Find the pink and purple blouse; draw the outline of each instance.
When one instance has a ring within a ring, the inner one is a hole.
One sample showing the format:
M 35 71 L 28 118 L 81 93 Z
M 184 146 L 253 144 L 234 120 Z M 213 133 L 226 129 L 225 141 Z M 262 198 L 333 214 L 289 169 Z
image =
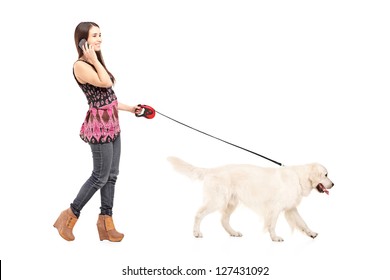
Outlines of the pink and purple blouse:
M 112 142 L 120 135 L 120 128 L 118 114 L 118 100 L 112 87 L 108 88 L 97 87 L 90 84 L 80 84 L 75 77 L 76 81 L 84 93 L 88 101 L 89 109 L 80 130 L 80 136 L 83 141 L 92 144 L 100 144 Z

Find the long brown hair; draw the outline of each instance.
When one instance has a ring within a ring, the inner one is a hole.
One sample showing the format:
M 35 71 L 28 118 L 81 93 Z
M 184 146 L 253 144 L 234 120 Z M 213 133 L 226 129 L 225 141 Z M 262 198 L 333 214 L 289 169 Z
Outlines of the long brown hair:
M 76 47 L 78 54 L 78 58 L 79 58 L 83 56 L 83 51 L 79 46 L 79 41 L 83 39 L 87 40 L 89 35 L 89 31 L 92 26 L 94 26 L 100 28 L 96 23 L 92 22 L 82 22 L 77 25 L 77 26 L 75 30 L 74 37 Z M 113 83 L 115 83 L 115 79 L 111 72 L 108 70 L 104 62 L 104 60 L 101 51 L 95 51 L 98 59 L 105 69 L 110 76 Z

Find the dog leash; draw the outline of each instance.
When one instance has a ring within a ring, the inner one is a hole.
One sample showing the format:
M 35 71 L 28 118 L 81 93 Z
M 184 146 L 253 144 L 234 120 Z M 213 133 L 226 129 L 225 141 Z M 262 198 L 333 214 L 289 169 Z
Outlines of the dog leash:
M 205 135 L 213 138 L 235 147 L 243 150 L 258 156 L 274 163 L 280 166 L 283 166 L 283 164 L 267 157 L 255 152 L 232 143 L 219 138 L 200 130 L 183 123 L 164 114 L 158 111 L 151 107 L 152 106 L 138 104 L 138 106 L 142 108 L 141 112 L 137 114 L 134 115 L 137 117 L 144 117 L 148 119 L 150 119 L 154 118 L 156 113 L 166 118 L 184 126 L 191 129 L 196 131 Z

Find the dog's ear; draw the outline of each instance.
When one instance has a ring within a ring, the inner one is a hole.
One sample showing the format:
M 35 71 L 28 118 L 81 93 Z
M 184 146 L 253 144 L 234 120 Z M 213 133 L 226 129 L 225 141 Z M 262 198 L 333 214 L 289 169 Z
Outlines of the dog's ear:
M 315 164 L 309 164 L 305 166 L 304 165 L 303 170 L 300 174 L 300 179 L 299 177 L 301 187 L 303 191 L 303 195 L 308 195 L 313 188 L 319 183 L 315 181 L 318 181 L 318 169 Z
M 311 169 L 309 179 L 313 188 L 317 186 L 320 182 L 322 178 L 322 171 L 323 169 L 321 165 L 317 163 L 312 163 L 311 165 L 310 163 Z

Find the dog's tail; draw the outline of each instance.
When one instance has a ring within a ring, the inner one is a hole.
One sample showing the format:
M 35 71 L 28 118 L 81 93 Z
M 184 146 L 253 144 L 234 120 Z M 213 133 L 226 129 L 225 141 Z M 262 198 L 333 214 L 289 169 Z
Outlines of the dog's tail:
M 204 168 L 196 167 L 176 157 L 168 157 L 167 159 L 172 165 L 176 171 L 192 179 L 197 180 L 203 180 L 206 173 L 206 169 Z

